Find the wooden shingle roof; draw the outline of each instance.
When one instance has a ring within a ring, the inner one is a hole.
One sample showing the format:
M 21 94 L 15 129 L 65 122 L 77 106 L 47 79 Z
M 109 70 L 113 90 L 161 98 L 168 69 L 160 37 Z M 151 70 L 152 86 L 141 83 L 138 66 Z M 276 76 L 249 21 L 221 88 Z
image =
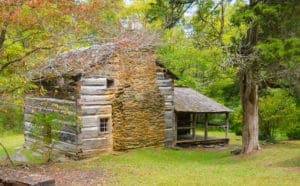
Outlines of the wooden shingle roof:
M 63 53 L 59 55 L 54 58 L 44 62 L 40 64 L 37 68 L 39 70 L 32 71 L 29 75 L 30 79 L 40 79 L 44 77 L 49 77 L 47 78 L 55 77 L 59 77 L 67 74 L 70 75 L 74 75 L 86 73 L 94 67 L 101 64 L 105 63 L 115 49 L 115 45 L 112 43 L 106 43 L 108 44 L 97 45 L 93 45 L 88 47 L 75 49 Z
M 174 99 L 175 111 L 179 112 L 183 112 L 204 113 L 223 113 L 232 112 L 232 110 L 203 95 L 195 90 L 191 88 L 185 87 L 174 87 Z

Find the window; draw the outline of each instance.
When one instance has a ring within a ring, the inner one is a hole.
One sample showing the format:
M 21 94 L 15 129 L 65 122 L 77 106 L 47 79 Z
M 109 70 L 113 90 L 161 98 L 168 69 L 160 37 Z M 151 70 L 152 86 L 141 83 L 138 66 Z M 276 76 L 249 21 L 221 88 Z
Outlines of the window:
M 100 133 L 103 133 L 108 132 L 108 118 L 100 118 Z

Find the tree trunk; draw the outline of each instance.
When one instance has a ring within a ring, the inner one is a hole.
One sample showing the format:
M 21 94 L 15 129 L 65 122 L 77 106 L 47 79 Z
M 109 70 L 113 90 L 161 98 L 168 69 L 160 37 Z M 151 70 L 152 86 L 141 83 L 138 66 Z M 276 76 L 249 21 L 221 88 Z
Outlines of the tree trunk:
M 251 69 L 250 70 L 244 71 L 241 75 L 240 89 L 243 113 L 243 122 L 242 143 L 242 153 L 246 154 L 250 153 L 255 150 L 259 150 L 260 149 L 258 137 L 259 126 L 258 123 L 258 87 L 254 79 Z

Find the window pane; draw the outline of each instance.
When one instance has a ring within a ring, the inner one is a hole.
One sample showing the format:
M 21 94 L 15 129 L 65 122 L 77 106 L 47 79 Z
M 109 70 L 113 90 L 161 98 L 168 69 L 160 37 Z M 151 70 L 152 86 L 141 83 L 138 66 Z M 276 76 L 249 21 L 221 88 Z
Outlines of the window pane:
M 108 130 L 108 118 L 100 118 L 100 132 L 107 132 Z

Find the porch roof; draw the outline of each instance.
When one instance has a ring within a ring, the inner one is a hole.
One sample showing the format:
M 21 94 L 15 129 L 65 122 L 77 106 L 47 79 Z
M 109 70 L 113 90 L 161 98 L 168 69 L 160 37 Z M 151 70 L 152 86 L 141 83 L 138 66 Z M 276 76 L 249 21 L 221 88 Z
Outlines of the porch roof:
M 174 87 L 174 99 L 175 111 L 179 112 L 183 112 L 204 113 L 225 113 L 232 112 L 232 110 L 226 107 L 207 97 L 203 95 L 197 91 L 191 88 L 185 87 Z

